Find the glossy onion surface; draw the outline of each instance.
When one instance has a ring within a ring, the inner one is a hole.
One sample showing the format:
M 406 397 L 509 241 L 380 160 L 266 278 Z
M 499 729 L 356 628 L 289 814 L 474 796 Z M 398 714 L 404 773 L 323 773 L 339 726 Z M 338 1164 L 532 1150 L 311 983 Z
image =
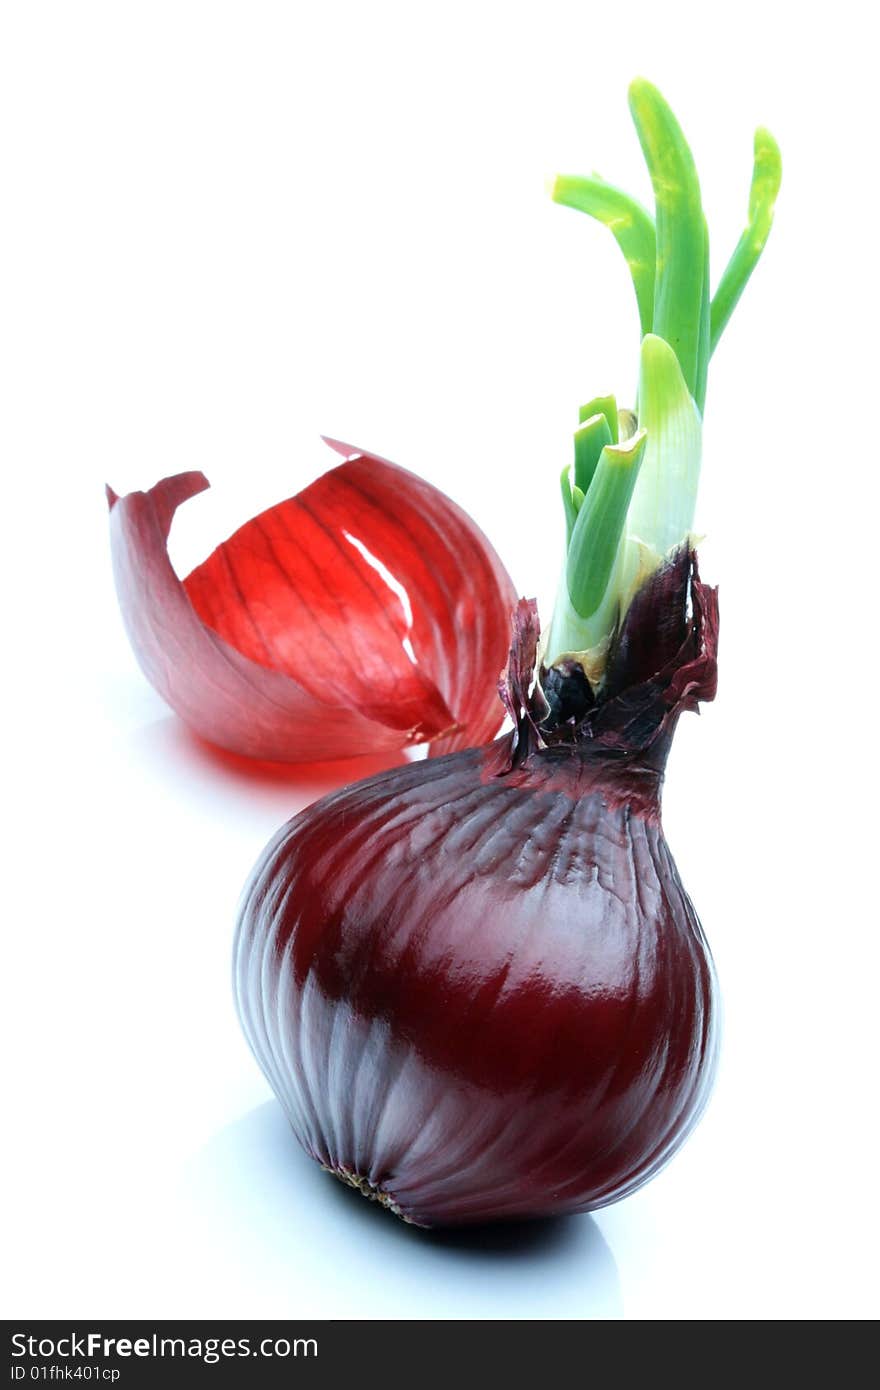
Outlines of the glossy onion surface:
M 649 689 L 625 688 L 621 703 L 585 741 L 583 718 L 549 746 L 524 711 L 514 732 L 490 745 L 399 768 L 343 790 L 313 805 L 285 826 L 268 846 L 244 895 L 235 946 L 235 992 L 244 1032 L 303 1146 L 320 1164 L 410 1221 L 426 1226 L 587 1210 L 614 1201 L 650 1179 L 683 1141 L 705 1105 L 717 1049 L 712 958 L 663 836 L 658 805 L 663 766 L 677 713 L 714 691 L 714 596 L 700 586 L 687 632 L 669 631 L 674 657 L 657 670 Z M 508 701 L 521 701 L 522 659 L 512 661 Z M 642 744 L 621 747 L 636 718 Z
M 201 472 L 168 477 L 149 490 L 119 497 L 108 488 L 114 573 L 123 619 L 138 661 L 153 686 L 196 733 L 228 750 L 262 759 L 303 762 L 396 750 L 413 743 L 430 742 L 438 753 L 479 743 L 496 733 L 502 718 L 495 687 L 507 650 L 514 593 L 509 577 L 487 539 L 466 513 L 436 488 L 404 469 L 347 445 L 326 441 L 347 459 L 302 491 L 247 522 L 181 582 L 172 568 L 166 546 L 176 507 L 209 486 Z

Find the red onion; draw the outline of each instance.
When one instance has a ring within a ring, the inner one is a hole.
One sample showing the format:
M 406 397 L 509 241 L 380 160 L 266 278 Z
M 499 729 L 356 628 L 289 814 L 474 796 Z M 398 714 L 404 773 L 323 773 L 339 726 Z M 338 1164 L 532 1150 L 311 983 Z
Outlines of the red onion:
M 573 460 L 560 475 L 566 545 L 558 593 L 535 684 L 538 625 L 534 605 L 519 604 L 502 698 L 515 727 L 492 744 L 385 774 L 340 791 L 293 819 L 267 848 L 244 895 L 236 941 L 235 989 L 243 1030 L 304 1147 L 323 1167 L 410 1222 L 431 1225 L 590 1210 L 635 1191 L 669 1159 L 697 1121 L 708 1096 L 717 1050 L 716 985 L 709 951 L 663 835 L 659 798 L 677 716 L 716 693 L 717 594 L 700 582 L 692 544 L 709 360 L 768 240 L 781 177 L 780 151 L 768 130 L 757 130 L 747 226 L 712 295 L 708 231 L 693 154 L 669 105 L 653 85 L 639 78 L 630 86 L 630 108 L 654 188 L 655 215 L 599 177 L 561 176 L 552 196 L 609 226 L 630 268 L 641 322 L 638 409 L 621 410 L 614 395 L 596 395 L 579 408 Z
M 108 488 L 114 572 L 123 618 L 140 665 L 155 688 L 194 731 L 228 750 L 258 758 L 295 762 L 386 752 L 428 740 L 439 754 L 490 738 L 502 722 L 494 688 L 504 659 L 515 592 L 498 556 L 474 522 L 436 487 L 387 461 L 334 441 L 326 441 L 348 459 L 296 495 L 248 522 L 181 583 L 168 560 L 167 540 L 176 507 L 209 486 L 201 472 L 168 477 L 149 490 L 119 498 Z
M 483 747 L 391 770 L 323 799 L 290 821 L 266 849 L 243 896 L 235 948 L 235 991 L 244 1031 L 302 1146 L 326 1169 L 410 1222 L 425 1226 L 590 1210 L 616 1200 L 648 1181 L 679 1147 L 702 1111 L 712 1078 L 717 1042 L 714 971 L 707 945 L 664 838 L 659 812 L 664 766 L 678 715 L 716 692 L 717 594 L 699 581 L 694 553 L 684 546 L 637 592 L 610 653 L 601 698 L 594 697 L 580 670 L 557 667 L 528 695 L 538 633 L 534 607 L 521 602 L 503 698 L 517 719 L 513 732 Z

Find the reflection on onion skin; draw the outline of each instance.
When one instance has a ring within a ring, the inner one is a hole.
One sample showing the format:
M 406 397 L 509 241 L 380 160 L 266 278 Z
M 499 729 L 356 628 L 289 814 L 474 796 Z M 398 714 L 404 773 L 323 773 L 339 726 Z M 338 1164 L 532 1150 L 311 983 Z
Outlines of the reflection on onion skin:
M 631 610 L 636 625 L 661 603 L 685 605 L 688 584 L 694 614 L 667 627 L 652 680 L 620 687 L 580 725 L 556 731 L 556 742 L 541 737 L 526 708 L 512 733 L 483 747 L 392 770 L 328 796 L 290 821 L 266 848 L 243 897 L 235 949 L 235 995 L 245 1034 L 303 1146 L 324 1167 L 416 1225 L 433 1226 L 591 1210 L 632 1193 L 662 1167 L 689 1134 L 708 1100 L 717 1050 L 717 986 L 708 947 L 663 835 L 659 811 L 663 771 L 678 713 L 714 693 L 717 616 L 713 593 L 699 583 L 694 556 L 684 555 Z M 532 642 L 524 618 L 511 663 L 507 699 L 522 706 L 523 643 Z M 624 748 L 624 730 L 639 736 Z

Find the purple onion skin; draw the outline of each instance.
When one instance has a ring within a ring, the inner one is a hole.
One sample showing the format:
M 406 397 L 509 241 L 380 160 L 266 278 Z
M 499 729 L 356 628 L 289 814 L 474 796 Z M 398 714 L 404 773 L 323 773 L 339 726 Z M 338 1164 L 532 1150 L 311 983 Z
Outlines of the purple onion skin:
M 500 777 L 510 735 L 496 744 L 393 770 L 329 796 L 292 820 L 267 848 L 244 898 L 236 944 L 235 993 L 245 1032 L 302 1145 L 320 1164 L 417 1225 L 434 1226 L 585 1211 L 613 1202 L 638 1188 L 663 1166 L 689 1134 L 707 1099 L 716 1057 L 716 983 L 709 949 L 663 836 L 659 812 L 660 770 L 637 760 L 612 761 L 592 750 L 540 749 Z
M 546 698 L 529 694 L 537 637 L 535 606 L 520 601 L 503 697 L 515 730 L 487 746 L 392 770 L 327 797 L 288 822 L 263 853 L 242 901 L 235 950 L 235 993 L 244 1032 L 304 1148 L 325 1168 L 416 1225 L 431 1226 L 589 1211 L 629 1195 L 655 1174 L 683 1143 L 705 1107 L 718 1055 L 717 988 L 711 955 L 663 835 L 659 792 L 678 715 L 716 693 L 717 593 L 700 582 L 695 554 L 684 547 L 639 591 L 615 644 L 599 700 L 579 673 L 543 673 Z

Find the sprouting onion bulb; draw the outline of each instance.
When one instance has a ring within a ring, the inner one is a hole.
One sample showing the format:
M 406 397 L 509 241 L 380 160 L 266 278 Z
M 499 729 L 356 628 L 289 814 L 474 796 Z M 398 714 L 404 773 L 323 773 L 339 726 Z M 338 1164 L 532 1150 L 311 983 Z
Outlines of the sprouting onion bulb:
M 601 684 L 611 638 L 639 585 L 692 531 L 700 470 L 703 416 L 709 360 L 769 237 L 781 176 L 779 148 L 766 128 L 757 130 L 747 226 L 712 295 L 710 291 L 709 240 L 694 159 L 675 116 L 653 84 L 639 78 L 630 88 L 630 108 L 653 185 L 656 215 L 599 177 L 558 176 L 551 191 L 556 201 L 586 213 L 610 228 L 629 266 L 637 300 L 642 337 L 639 369 L 636 441 L 623 439 L 615 397 L 597 398 L 582 408 L 574 442 L 574 461 L 561 475 L 568 545 L 563 575 L 543 658 L 548 669 L 563 660 L 579 664 L 594 684 Z M 616 446 L 626 450 L 626 466 L 611 452 Z
M 717 983 L 711 955 L 665 839 L 659 810 L 664 763 L 679 714 L 715 694 L 716 594 L 700 582 L 694 556 L 684 548 L 639 590 L 609 664 L 605 698 L 590 705 L 578 689 L 554 688 L 557 717 L 541 722 L 541 699 L 529 697 L 538 634 L 534 606 L 520 601 L 503 699 L 516 727 L 493 743 L 402 767 L 347 787 L 305 809 L 280 830 L 262 854 L 242 897 L 234 954 L 234 989 L 241 1026 L 301 1145 L 327 1171 L 413 1225 L 436 1226 L 569 1213 L 599 1208 L 637 1189 L 665 1165 L 697 1124 L 711 1089 L 718 1045 Z
M 411 1224 L 433 1226 L 578 1212 L 598 1208 L 632 1193 L 662 1168 L 693 1130 L 711 1091 L 718 1045 L 717 983 L 710 951 L 663 834 L 660 799 L 666 763 L 679 715 L 714 697 L 717 679 L 718 593 L 702 582 L 691 536 L 708 357 L 767 238 L 780 163 L 771 138 L 761 132 L 749 225 L 712 301 L 708 288 L 708 246 L 694 164 L 674 117 L 653 87 L 638 81 L 631 92 L 634 115 L 655 184 L 656 220 L 601 180 L 559 180 L 556 195 L 609 223 L 631 267 L 643 330 L 637 411 L 619 410 L 613 397 L 595 397 L 580 410 L 573 465 L 562 475 L 567 544 L 559 599 L 542 665 L 536 605 L 520 599 L 501 699 L 514 727 L 491 743 L 392 770 L 323 798 L 290 821 L 266 847 L 243 894 L 235 943 L 234 992 L 244 1032 L 304 1149 L 325 1169 Z

